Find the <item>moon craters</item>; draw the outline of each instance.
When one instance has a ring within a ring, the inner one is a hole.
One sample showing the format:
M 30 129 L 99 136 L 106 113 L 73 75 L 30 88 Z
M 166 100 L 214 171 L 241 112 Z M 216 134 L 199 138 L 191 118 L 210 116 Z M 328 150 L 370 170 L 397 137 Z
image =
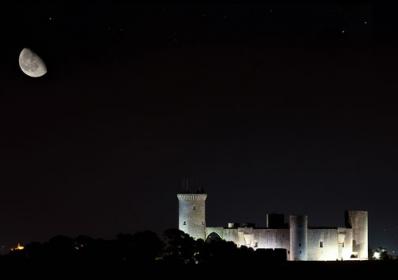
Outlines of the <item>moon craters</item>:
M 22 71 L 27 75 L 35 78 L 40 77 L 46 74 L 47 70 L 46 66 L 44 62 L 36 53 L 31 50 L 27 48 L 24 48 L 21 52 L 19 56 L 19 65 Z

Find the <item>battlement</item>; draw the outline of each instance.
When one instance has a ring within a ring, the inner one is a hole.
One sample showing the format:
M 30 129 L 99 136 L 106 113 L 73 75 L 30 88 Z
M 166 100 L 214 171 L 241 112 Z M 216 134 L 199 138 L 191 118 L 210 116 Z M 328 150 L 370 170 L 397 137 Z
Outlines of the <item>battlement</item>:
M 207 194 L 203 193 L 192 194 L 192 193 L 187 194 L 183 193 L 185 194 L 179 193 L 181 194 L 177 194 L 178 200 L 193 200 L 191 201 L 197 200 L 195 201 L 199 200 L 203 201 L 206 200 L 207 196 Z

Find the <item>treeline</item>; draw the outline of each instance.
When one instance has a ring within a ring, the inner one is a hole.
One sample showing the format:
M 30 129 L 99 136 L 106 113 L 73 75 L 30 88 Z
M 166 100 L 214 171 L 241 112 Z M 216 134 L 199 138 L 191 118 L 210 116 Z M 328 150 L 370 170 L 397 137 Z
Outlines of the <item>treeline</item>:
M 183 232 L 176 229 L 165 230 L 161 237 L 151 231 L 138 232 L 134 234 L 120 234 L 113 240 L 94 239 L 87 236 L 80 236 L 76 238 L 71 238 L 64 236 L 57 236 L 44 243 L 33 242 L 26 245 L 23 250 L 14 251 L 2 257 L 4 262 L 33 263 L 55 263 L 83 264 L 88 263 L 114 265 L 119 264 L 124 264 L 137 266 L 146 265 L 169 265 L 218 264 L 251 263 L 270 261 L 281 262 L 286 260 L 286 250 L 255 250 L 243 246 L 238 248 L 233 242 L 229 242 L 216 238 L 205 240 L 195 240 Z

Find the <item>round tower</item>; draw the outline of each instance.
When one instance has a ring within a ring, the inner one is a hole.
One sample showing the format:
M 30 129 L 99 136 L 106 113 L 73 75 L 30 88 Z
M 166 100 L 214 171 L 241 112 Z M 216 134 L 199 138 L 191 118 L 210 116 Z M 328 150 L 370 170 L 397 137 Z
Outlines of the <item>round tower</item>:
M 206 231 L 205 208 L 205 203 L 207 196 L 204 192 L 199 194 L 177 194 L 179 202 L 179 229 L 184 232 L 188 234 L 195 239 L 201 239 L 205 240 L 206 236 Z
M 368 260 L 368 212 L 366 211 L 350 210 L 346 212 L 346 223 L 348 227 L 352 228 L 353 239 L 352 250 L 353 254 L 360 260 Z
M 290 260 L 295 261 L 303 261 L 307 260 L 307 244 L 308 220 L 308 216 L 296 216 L 292 215 L 289 217 L 290 237 Z

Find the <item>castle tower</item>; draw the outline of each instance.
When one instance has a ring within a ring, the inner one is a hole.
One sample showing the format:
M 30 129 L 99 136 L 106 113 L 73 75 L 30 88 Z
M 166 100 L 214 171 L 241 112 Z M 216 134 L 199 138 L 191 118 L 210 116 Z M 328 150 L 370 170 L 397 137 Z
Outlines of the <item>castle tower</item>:
M 292 215 L 289 217 L 290 237 L 290 260 L 295 261 L 303 261 L 307 260 L 307 244 L 308 220 L 308 216 L 296 216 Z
M 352 250 L 353 254 L 356 255 L 359 260 L 368 260 L 368 212 L 366 211 L 350 210 L 346 212 L 346 221 L 347 227 L 352 228 L 353 235 L 353 239 Z
M 206 236 L 206 231 L 205 208 L 205 203 L 207 196 L 204 192 L 199 194 L 177 194 L 179 202 L 179 229 L 183 231 L 188 234 L 195 239 L 201 239 L 205 240 Z

